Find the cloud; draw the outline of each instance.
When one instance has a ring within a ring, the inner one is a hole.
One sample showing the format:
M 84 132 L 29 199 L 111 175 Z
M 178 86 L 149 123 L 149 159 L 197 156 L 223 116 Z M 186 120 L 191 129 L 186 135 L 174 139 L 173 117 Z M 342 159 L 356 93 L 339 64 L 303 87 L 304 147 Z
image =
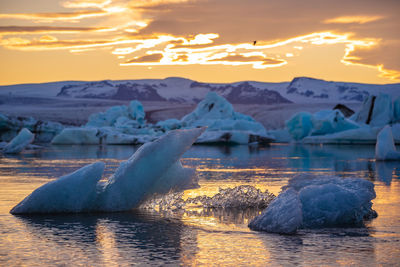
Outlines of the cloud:
M 88 18 L 99 17 L 110 15 L 110 13 L 103 10 L 87 10 L 85 11 L 68 12 L 50 13 L 26 13 L 4 14 L 0 14 L 0 19 L 17 19 L 34 21 L 39 22 L 45 22 L 50 23 L 48 22 L 62 21 L 66 22 L 69 21 L 76 22 L 82 19 Z
M 67 27 L 47 26 L 0 26 L 0 35 L 4 35 L 27 34 L 32 34 L 55 33 L 74 33 L 91 32 L 105 31 L 107 28 L 84 27 Z
M 258 64 L 264 65 L 272 67 L 276 66 L 286 64 L 286 61 L 281 59 L 270 58 L 262 56 L 255 56 L 249 55 L 251 56 L 246 56 L 239 54 L 231 54 L 218 59 L 214 59 L 210 61 L 220 62 L 222 64 L 237 63 Z
M 329 24 L 333 23 L 344 24 L 355 23 L 359 24 L 363 24 L 380 20 L 384 18 L 383 16 L 340 16 L 342 17 L 338 17 L 324 20 L 323 23 Z
M 62 2 L 62 6 L 68 12 L 40 13 L 0 14 L 0 19 L 19 19 L 31 23 L 57 23 L 56 25 L 44 26 L 31 25 L 23 26 L 0 26 L 0 43 L 4 48 L 28 51 L 67 50 L 72 52 L 99 49 L 107 47 L 116 58 L 128 55 L 131 59 L 120 65 L 228 65 L 233 66 L 248 65 L 254 68 L 263 69 L 270 67 L 277 67 L 295 62 L 297 55 L 305 52 L 306 48 L 321 46 L 343 47 L 343 57 L 341 62 L 346 65 L 355 65 L 378 70 L 386 79 L 399 79 L 399 50 L 400 33 L 398 29 L 400 18 L 397 14 L 400 6 L 398 0 L 355 0 L 351 1 L 343 0 L 330 1 L 304 0 L 300 6 L 295 0 L 158 0 L 71 0 Z M 71 22 L 81 23 L 79 27 L 65 27 Z M 257 45 L 253 46 L 252 41 L 257 39 Z M 75 34 L 65 38 L 64 34 Z M 33 36 L 41 33 L 41 37 Z M 3 38 L 8 35 L 13 38 Z
M 109 5 L 114 1 L 110 0 L 72 0 L 74 1 L 69 1 L 62 3 L 62 7 L 63 6 L 66 8 L 103 8 L 108 5 Z
M 158 62 L 163 58 L 163 54 L 159 53 L 154 53 L 156 54 L 152 54 L 139 57 L 131 59 L 125 63 L 149 63 Z

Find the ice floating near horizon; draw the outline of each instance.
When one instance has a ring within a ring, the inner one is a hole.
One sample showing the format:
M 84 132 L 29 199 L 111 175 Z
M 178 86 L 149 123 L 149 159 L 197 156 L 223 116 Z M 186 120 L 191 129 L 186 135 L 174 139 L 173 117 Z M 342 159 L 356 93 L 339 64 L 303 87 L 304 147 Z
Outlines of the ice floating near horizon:
M 293 139 L 297 141 L 302 139 L 308 136 L 321 136 L 334 133 L 342 132 L 348 130 L 359 128 L 360 126 L 356 123 L 344 117 L 340 110 L 323 110 L 312 114 L 305 112 L 300 112 L 296 114 L 286 122 L 286 126 Z
M 86 126 L 91 127 L 117 126 L 118 126 L 118 121 L 123 119 L 127 121 L 132 121 L 131 123 L 139 125 L 143 125 L 145 121 L 145 113 L 142 105 L 138 100 L 134 100 L 129 103 L 129 106 L 113 106 L 106 110 L 105 112 L 95 113 L 90 116 Z
M 144 120 L 145 116 L 142 104 L 137 101 L 131 101 L 129 106 L 114 106 L 105 111 L 91 115 L 88 122 L 84 127 L 76 128 L 67 128 L 54 138 L 52 144 L 142 144 L 152 141 L 170 131 L 177 129 L 189 129 L 207 126 L 207 130 L 195 143 L 231 143 L 238 144 L 261 143 L 268 143 L 272 141 L 273 137 L 268 135 L 264 127 L 249 116 L 234 111 L 232 105 L 224 98 L 211 91 L 197 106 L 195 110 L 182 118 L 182 120 L 174 119 L 169 119 L 164 121 L 160 121 L 155 125 L 148 123 Z
M 288 131 L 294 140 L 300 140 L 309 135 L 313 127 L 312 118 L 312 114 L 308 112 L 299 112 L 293 116 L 287 121 L 285 123 L 288 130 Z
M 375 150 L 375 158 L 378 160 L 400 160 L 400 152 L 396 151 L 396 147 L 395 146 L 391 127 L 387 124 L 379 133 L 377 139 Z
M 196 128 L 196 129 L 172 131 L 155 141 L 142 146 L 126 161 L 121 163 L 119 167 L 106 183 L 98 182 L 103 172 L 104 164 L 100 162 L 83 167 L 75 172 L 48 183 L 38 188 L 9 212 L 13 214 L 48 213 L 79 212 L 104 212 L 127 211 L 137 206 L 144 199 L 154 193 L 164 193 L 169 190 L 186 186 L 193 175 L 193 170 L 183 168 L 179 161 L 181 156 L 204 130 L 204 128 Z
M 152 124 L 146 124 L 145 119 L 145 113 L 142 104 L 138 101 L 135 100 L 130 102 L 128 106 L 115 106 L 111 107 L 104 112 L 91 114 L 86 125 L 82 127 L 76 127 L 66 128 L 53 138 L 52 143 L 62 145 L 66 144 L 89 145 L 103 144 L 116 145 L 135 145 L 150 142 L 161 136 L 164 133 L 158 129 L 154 128 Z
M 226 99 L 214 92 L 209 92 L 203 100 L 199 103 L 194 111 L 183 117 L 181 121 L 183 128 L 188 128 L 208 126 L 206 132 L 200 137 L 196 143 L 219 143 L 219 142 L 240 144 L 259 143 L 268 143 L 272 141 L 273 137 L 267 134 L 266 130 L 262 124 L 256 121 L 251 117 L 234 111 L 233 107 Z
M 28 129 L 24 128 L 18 133 L 18 135 L 11 140 L 3 149 L 2 152 L 6 154 L 17 154 L 19 153 L 27 147 L 34 139 L 35 135 L 31 133 Z
M 375 144 L 377 135 L 380 129 L 381 128 L 375 127 L 371 127 L 365 126 L 355 129 L 353 129 L 336 133 L 329 134 L 317 136 L 307 136 L 301 141 L 306 144 Z
M 249 227 L 253 230 L 285 234 L 292 234 L 301 228 L 315 228 L 332 227 L 355 226 L 362 226 L 365 219 L 376 217 L 376 213 L 372 208 L 372 204 L 371 200 L 376 197 L 373 183 L 364 179 L 352 178 L 341 178 L 333 176 L 297 175 L 290 180 L 288 185 L 282 188 L 283 192 L 273 201 L 263 213 L 250 222 Z
M 356 122 L 370 125 L 374 127 L 375 126 L 381 127 L 395 121 L 395 119 L 392 100 L 391 96 L 386 94 L 381 93 L 377 96 L 372 95 L 365 99 L 362 107 L 360 111 L 354 114 L 352 117 Z
M 27 129 L 35 135 L 35 142 L 50 142 L 52 138 L 56 135 L 61 132 L 64 126 L 57 122 L 45 121 L 37 120 L 31 117 L 17 117 L 7 116 L 0 113 L 0 141 L 9 141 L 17 135 L 23 128 Z

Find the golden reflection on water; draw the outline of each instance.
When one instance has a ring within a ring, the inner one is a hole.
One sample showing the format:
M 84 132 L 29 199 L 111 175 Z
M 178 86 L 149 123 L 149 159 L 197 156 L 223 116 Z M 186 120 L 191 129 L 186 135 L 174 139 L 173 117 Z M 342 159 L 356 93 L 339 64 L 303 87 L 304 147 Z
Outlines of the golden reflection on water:
M 194 209 L 181 215 L 180 220 L 184 225 L 180 239 L 180 260 L 184 266 L 246 265 L 259 266 L 264 266 L 271 262 L 276 263 L 277 255 L 275 244 L 261 234 L 250 231 L 247 225 L 249 221 L 256 214 L 233 214 L 228 212 L 216 213 Z M 233 187 L 245 184 L 251 185 L 263 191 L 267 190 L 278 196 L 282 185 L 286 184 L 287 179 L 299 173 L 295 169 L 263 168 L 250 166 L 243 168 L 227 167 L 220 163 L 219 159 L 204 159 L 196 160 L 198 174 L 212 173 L 212 179 L 200 179 L 198 188 L 184 191 L 184 198 L 193 197 L 202 195 L 213 196 L 222 188 Z M 25 167 L 18 158 L 0 158 L 0 165 L 7 168 L 6 175 L 0 175 L 0 215 L 8 215 L 9 210 L 38 187 L 53 179 L 37 176 L 33 179 L 29 175 L 36 170 L 29 170 L 17 173 L 14 169 Z M 393 227 L 400 228 L 400 182 L 397 177 L 392 180 L 390 186 L 382 182 L 375 182 L 376 197 L 373 208 L 379 212 L 379 217 L 368 224 L 374 238 L 398 238 L 398 230 L 394 231 Z M 21 230 L 3 237 L 1 246 L 17 247 L 10 255 L 16 265 L 24 265 L 24 260 L 18 260 L 18 246 L 24 242 L 33 245 L 32 250 L 25 256 L 33 258 L 45 250 L 47 259 L 60 262 L 62 252 L 66 244 L 60 242 L 56 235 L 45 241 L 41 235 L 44 231 L 41 226 L 30 225 L 21 220 L 12 217 L 13 227 Z M 109 226 L 107 221 L 97 220 L 95 227 L 95 238 L 96 248 L 100 253 L 100 262 L 109 266 L 116 266 L 123 255 L 122 249 L 118 247 L 120 241 L 116 236 L 117 229 Z M 398 248 L 391 243 L 375 242 L 363 248 L 352 247 L 349 241 L 350 246 L 345 248 L 345 252 L 354 255 L 361 252 L 370 255 L 374 258 L 371 263 L 384 263 L 387 256 L 398 258 Z M 95 162 L 98 159 L 59 159 L 53 160 L 41 159 L 27 160 L 29 167 L 54 167 L 55 165 L 72 167 Z M 299 171 L 320 175 L 334 174 L 344 176 L 359 176 L 376 181 L 375 171 L 370 171 L 367 177 L 365 168 L 357 170 L 350 170 L 342 169 L 333 171 L 327 168 L 315 168 Z M 301 259 L 300 263 L 307 263 L 311 265 L 318 265 L 322 262 L 309 257 L 307 249 L 312 249 L 313 241 L 317 245 L 319 236 L 314 237 L 310 235 L 303 237 L 307 246 L 299 246 L 308 257 Z M 86 251 L 86 244 L 71 244 L 76 247 L 74 251 L 76 258 L 83 259 L 87 258 Z M 341 258 L 338 250 L 336 265 L 349 265 L 363 263 L 350 257 Z M 251 179 L 244 181 L 228 176 L 243 173 L 251 174 Z M 118 163 L 122 160 L 106 159 L 110 162 Z M 213 162 L 213 166 L 208 166 L 209 162 Z M 316 247 L 316 251 L 322 253 L 320 249 Z M 299 157 L 293 157 L 289 159 L 299 159 Z M 269 174 L 267 179 L 263 174 Z M 71 258 L 68 254 L 64 258 Z
M 97 243 L 103 259 L 102 259 L 105 264 L 111 266 L 118 266 L 118 260 L 116 260 L 120 257 L 118 249 L 116 246 L 116 242 L 115 233 L 109 229 L 108 229 L 107 225 L 102 222 L 98 222 L 96 226 L 96 243 Z

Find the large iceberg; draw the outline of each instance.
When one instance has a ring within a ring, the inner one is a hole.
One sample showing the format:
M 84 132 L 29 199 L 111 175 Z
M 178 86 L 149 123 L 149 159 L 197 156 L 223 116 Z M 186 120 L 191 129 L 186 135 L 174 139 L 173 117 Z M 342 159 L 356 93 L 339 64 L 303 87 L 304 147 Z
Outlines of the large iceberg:
M 24 128 L 18 133 L 18 135 L 11 140 L 3 149 L 3 153 L 8 154 L 15 154 L 19 153 L 27 147 L 34 139 L 35 135 L 31 133 L 28 129 Z
M 375 158 L 378 160 L 400 160 L 400 152 L 396 151 L 396 147 L 395 146 L 391 128 L 388 124 L 379 133 L 377 139 L 375 150 Z
M 288 185 L 282 188 L 283 192 L 258 216 L 250 222 L 249 226 L 252 230 L 274 232 L 272 233 L 292 234 L 301 228 L 316 228 L 331 227 L 354 226 L 362 226 L 365 219 L 369 219 L 375 217 L 376 213 L 372 208 L 372 204 L 371 200 L 376 197 L 373 183 L 364 179 L 354 178 L 342 178 L 334 176 L 316 176 L 307 174 L 293 177 L 290 181 Z
M 98 162 L 83 167 L 72 173 L 61 177 L 56 180 L 49 182 L 38 188 L 12 209 L 9 213 L 16 214 L 56 213 L 66 213 L 92 211 L 92 210 L 96 203 L 97 193 L 97 185 L 102 176 L 104 168 L 104 162 Z
M 104 164 L 100 162 L 83 167 L 75 172 L 48 183 L 38 188 L 10 211 L 13 214 L 48 213 L 81 212 L 102 212 L 127 211 L 138 206 L 140 202 L 155 193 L 164 193 L 169 190 L 186 186 L 194 174 L 193 170 L 183 168 L 180 162 L 180 157 L 192 144 L 205 129 L 200 127 L 195 129 L 172 131 L 155 141 L 142 146 L 126 161 L 121 163 L 119 167 L 106 183 L 99 182 L 103 172 Z
M 195 110 L 182 118 L 181 122 L 183 128 L 190 128 L 207 126 L 207 131 L 201 136 L 200 136 L 196 143 L 216 143 L 220 142 L 225 143 L 246 144 L 253 143 L 268 143 L 272 141 L 273 137 L 267 134 L 266 130 L 262 124 L 256 121 L 251 117 L 234 111 L 233 107 L 226 99 L 214 92 L 209 92 L 206 96 L 197 106 Z

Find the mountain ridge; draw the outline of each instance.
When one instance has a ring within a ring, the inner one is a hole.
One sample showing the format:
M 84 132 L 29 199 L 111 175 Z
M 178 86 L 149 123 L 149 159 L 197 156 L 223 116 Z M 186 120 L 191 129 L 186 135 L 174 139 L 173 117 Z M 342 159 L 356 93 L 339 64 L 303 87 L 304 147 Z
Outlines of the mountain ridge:
M 207 83 L 179 77 L 170 77 L 163 79 L 116 80 L 86 81 L 63 81 L 47 83 L 10 85 L 0 86 L 0 95 L 53 97 L 84 98 L 127 100 L 135 99 L 143 101 L 166 101 L 182 103 L 198 103 L 211 90 L 226 98 L 229 102 L 239 104 L 264 104 L 293 103 L 356 102 L 362 102 L 367 96 L 382 93 L 390 94 L 394 97 L 400 97 L 400 83 L 383 85 L 359 83 L 327 81 L 309 77 L 296 77 L 290 82 L 273 83 L 252 81 L 243 81 L 231 83 Z

